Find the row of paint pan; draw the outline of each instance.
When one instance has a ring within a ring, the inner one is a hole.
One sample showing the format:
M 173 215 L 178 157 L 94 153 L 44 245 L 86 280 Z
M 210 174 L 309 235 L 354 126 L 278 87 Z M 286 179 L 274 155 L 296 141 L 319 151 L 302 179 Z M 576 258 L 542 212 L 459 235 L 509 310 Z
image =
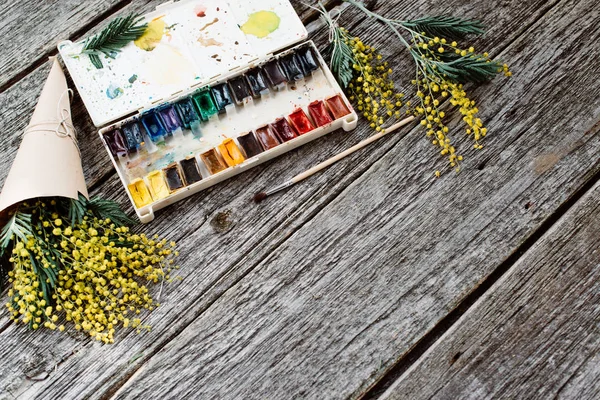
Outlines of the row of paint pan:
M 138 151 L 144 144 L 144 137 L 142 130 L 146 131 L 148 137 L 154 142 L 161 142 L 167 136 L 184 129 L 190 129 L 195 136 L 201 137 L 201 121 L 207 121 L 218 114 L 225 113 L 227 109 L 236 105 L 243 105 L 249 98 L 259 98 L 272 90 L 279 90 L 288 83 L 296 82 L 309 76 L 320 68 L 311 46 L 304 46 L 276 59 L 270 61 L 259 67 L 254 68 L 241 75 L 233 77 L 226 82 L 202 89 L 188 97 L 179 100 L 173 104 L 165 104 L 142 114 L 138 121 L 132 121 L 125 124 L 120 128 L 104 133 L 103 137 L 114 157 L 123 156 Z
M 265 151 L 272 149 L 283 143 L 291 140 L 352 113 L 339 94 L 324 100 L 318 100 L 308 104 L 308 116 L 302 108 L 298 108 L 286 118 L 282 117 L 269 124 L 238 136 L 236 141 L 231 138 L 226 139 L 218 146 L 195 156 L 191 156 L 183 160 L 171 164 L 163 169 L 150 172 L 145 179 L 139 178 L 131 182 L 128 187 L 135 204 L 139 208 L 167 197 L 172 193 L 187 186 L 202 180 L 202 170 L 207 171 L 209 175 L 213 175 L 240 164 L 249 158 L 254 157 Z

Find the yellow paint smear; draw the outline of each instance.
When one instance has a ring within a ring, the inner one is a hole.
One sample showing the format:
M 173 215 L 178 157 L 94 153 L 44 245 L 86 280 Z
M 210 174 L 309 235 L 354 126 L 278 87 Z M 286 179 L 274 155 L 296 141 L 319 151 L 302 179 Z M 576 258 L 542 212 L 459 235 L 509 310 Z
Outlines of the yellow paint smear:
M 150 172 L 147 177 L 149 183 L 151 194 L 155 201 L 161 199 L 166 198 L 170 193 L 165 181 L 162 171 L 156 171 Z
M 218 146 L 220 152 L 227 165 L 231 167 L 239 164 L 245 161 L 245 159 L 235 142 L 231 138 L 227 138 L 223 143 Z
M 158 44 L 162 39 L 165 32 L 166 23 L 162 19 L 162 17 L 158 17 L 160 18 L 155 19 L 148 23 L 148 26 L 145 31 L 140 38 L 134 41 L 134 44 L 139 48 L 146 51 L 151 51 L 155 49 Z
M 263 10 L 250 14 L 246 23 L 239 28 L 246 34 L 255 36 L 259 38 L 264 38 L 279 28 L 280 22 L 280 17 L 275 13 L 271 11 L 265 11 Z
M 138 178 L 130 183 L 128 187 L 132 197 L 137 208 L 143 207 L 151 203 L 153 199 L 152 198 L 144 181 Z

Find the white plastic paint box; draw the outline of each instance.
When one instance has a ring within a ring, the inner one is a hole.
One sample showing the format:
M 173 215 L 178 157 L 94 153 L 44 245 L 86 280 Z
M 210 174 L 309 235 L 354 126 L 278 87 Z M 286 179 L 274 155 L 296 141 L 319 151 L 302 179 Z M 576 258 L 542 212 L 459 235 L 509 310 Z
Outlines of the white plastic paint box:
M 145 15 L 144 20 L 149 23 L 148 34 L 128 45 L 113 58 L 101 57 L 103 68 L 97 69 L 85 54 L 80 54 L 83 43 L 61 42 L 59 51 L 96 126 L 101 127 L 99 133 L 140 220 L 147 223 L 153 219 L 155 211 L 337 129 L 351 130 L 356 126 L 357 116 L 313 43 L 306 40 L 307 32 L 289 1 L 261 0 L 244 1 L 184 0 L 159 6 L 155 12 Z

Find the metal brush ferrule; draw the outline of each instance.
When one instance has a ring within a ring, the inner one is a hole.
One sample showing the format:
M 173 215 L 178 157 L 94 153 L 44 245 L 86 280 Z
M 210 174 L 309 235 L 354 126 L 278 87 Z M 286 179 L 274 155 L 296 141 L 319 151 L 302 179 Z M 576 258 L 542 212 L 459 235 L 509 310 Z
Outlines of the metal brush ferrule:
M 293 185 L 294 181 L 290 180 L 286 182 L 269 190 L 265 193 L 269 196 L 277 192 L 289 187 L 289 186 Z

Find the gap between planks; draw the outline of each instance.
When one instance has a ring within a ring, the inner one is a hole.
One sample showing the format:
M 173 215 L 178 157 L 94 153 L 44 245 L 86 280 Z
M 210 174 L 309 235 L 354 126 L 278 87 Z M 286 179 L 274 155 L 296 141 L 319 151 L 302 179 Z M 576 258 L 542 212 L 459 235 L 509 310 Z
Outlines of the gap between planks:
M 359 398 L 364 399 L 373 399 L 378 398 L 414 364 L 419 360 L 424 353 L 460 319 L 473 305 L 480 298 L 504 275 L 517 263 L 519 259 L 563 217 L 586 194 L 591 191 L 596 183 L 600 181 L 600 172 L 594 175 L 568 199 L 552 214 L 504 261 L 452 310 L 443 318 L 428 332 L 387 372 L 368 390 Z
M 502 276 L 506 274 L 525 253 L 543 236 L 587 193 L 592 190 L 594 186 L 600 179 L 600 173 L 596 173 L 590 177 L 588 181 L 573 193 L 573 195 L 562 204 L 507 258 L 452 310 L 443 318 L 428 332 L 376 382 L 358 398 L 369 400 L 378 398 L 414 364 L 418 361 L 425 352 L 442 336 L 470 309 L 474 303 L 486 293 Z M 548 6 L 539 19 L 523 27 L 515 38 L 500 49 L 500 54 L 526 32 L 530 30 L 538 21 L 542 19 L 556 6 L 563 0 L 558 0 Z M 586 133 L 600 129 L 600 120 L 589 129 Z M 481 162 L 477 169 L 482 170 L 490 159 L 486 159 Z
M 598 346 L 596 323 L 598 316 L 597 266 L 600 261 L 594 239 L 598 237 L 600 182 L 596 182 L 573 206 L 479 301 L 383 394 L 382 398 L 487 398 L 499 396 L 509 398 L 598 398 L 597 370 Z M 432 382 L 415 396 L 411 396 L 415 388 L 423 387 L 423 382 Z
M 190 322 L 191 323 L 199 317 L 226 293 L 230 290 L 269 257 L 271 253 L 283 245 L 296 232 L 308 223 L 333 201 L 346 191 L 351 184 L 350 182 L 347 186 L 342 186 L 338 187 L 315 209 L 298 225 L 293 228 L 290 233 L 272 245 L 270 251 L 266 252 L 250 267 L 227 283 L 227 288 L 221 292 L 218 292 L 210 298 L 197 314 Z M 189 325 L 179 327 L 169 339 L 162 345 L 157 347 L 149 354 L 144 356 L 144 361 L 136 366 L 131 372 L 123 376 L 111 389 L 107 390 L 101 398 L 103 400 L 113 399 L 118 393 L 120 388 L 135 377 L 138 372 L 146 363 L 150 359 L 164 348 L 169 343 L 180 335 Z M 217 276 L 209 286 L 206 292 L 218 285 L 220 281 L 228 275 L 231 271 L 225 271 Z M 374 163 L 366 166 L 355 176 L 354 180 L 360 179 L 364 174 L 374 167 Z M 234 264 L 240 263 L 250 251 L 250 250 L 240 255 Z M 392 134 L 396 136 L 401 135 L 400 141 L 413 130 L 403 133 L 397 132 Z M 98 188 L 111 174 L 107 174 L 108 176 L 101 178 L 97 183 Z M 267 238 L 279 227 L 275 226 L 264 236 Z M 393 145 L 382 154 L 382 158 L 394 148 Z M 202 293 L 196 299 L 198 302 L 206 293 Z M 338 5 L 343 1 L 335 1 Z M 329 10 L 335 6 L 333 4 Z
M 312 220 L 327 206 L 345 192 L 352 183 L 350 183 L 346 186 L 340 186 L 334 191 L 323 201 L 319 204 L 319 208 L 314 209 L 302 222 L 290 230 L 288 234 L 280 240 L 273 243 L 269 252 L 265 252 L 253 265 L 237 276 L 231 281 L 227 282 L 227 289 L 213 296 L 200 311 L 190 322 L 190 324 L 199 317 L 226 293 L 231 290 L 243 279 L 252 272 L 276 250 L 288 241 L 291 236 Z M 114 390 L 107 391 L 106 395 L 101 398 L 104 400 L 112 399 L 117 394 L 119 389 L 132 379 L 133 379 L 141 367 L 151 358 L 165 347 L 170 342 L 178 337 L 189 325 L 178 328 L 170 339 L 161 346 L 156 348 L 148 356 L 144 362 L 139 364 L 130 374 L 123 376 L 123 380 L 119 382 L 119 387 Z M 220 281 L 230 273 L 230 271 L 224 271 L 223 274 L 216 276 L 206 292 L 218 285 Z M 354 180 L 359 179 L 372 168 L 375 164 L 366 165 L 356 176 Z M 235 264 L 240 263 L 250 251 L 241 254 Z M 279 228 L 275 225 L 265 236 L 266 238 Z M 393 145 L 381 155 L 383 157 L 395 147 Z M 202 294 L 196 298 L 199 300 L 204 296 Z M 408 134 L 405 132 L 400 140 Z M 400 135 L 400 133 L 395 133 L 395 135 Z
M 558 220 L 574 206 L 579 199 L 587 193 L 600 178 L 600 174 L 596 174 L 574 193 L 572 197 L 560 206 L 538 229 L 503 262 L 478 286 L 446 316 L 442 319 L 411 348 L 408 353 L 404 356 L 373 386 L 359 398 L 364 399 L 372 399 L 377 398 L 412 366 L 443 334 L 449 330 L 462 315 L 466 313 L 475 302 L 486 293 L 488 289 L 510 269 Z M 482 161 L 477 168 L 482 171 L 489 159 Z

